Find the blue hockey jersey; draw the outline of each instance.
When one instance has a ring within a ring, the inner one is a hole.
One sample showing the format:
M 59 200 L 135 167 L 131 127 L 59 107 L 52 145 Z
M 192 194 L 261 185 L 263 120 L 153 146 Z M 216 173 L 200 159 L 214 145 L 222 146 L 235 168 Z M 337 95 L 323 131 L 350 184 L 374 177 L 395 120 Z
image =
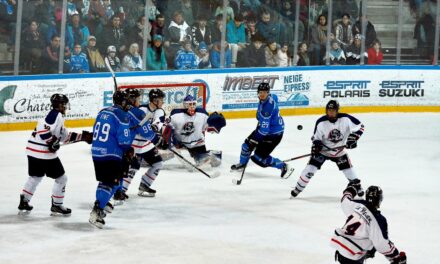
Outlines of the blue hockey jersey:
M 132 138 L 129 126 L 128 114 L 118 106 L 114 106 L 103 109 L 99 112 L 94 125 L 93 130 L 92 155 L 94 160 L 121 160 L 124 152 L 130 148 L 131 144 Z
M 134 139 L 136 135 L 137 135 L 141 136 L 143 140 L 148 141 L 150 141 L 154 143 L 158 140 L 156 133 L 152 129 L 150 121 L 146 121 L 142 126 L 139 125 L 145 117 L 146 113 L 139 108 L 137 107 L 132 107 L 128 112 L 129 126 L 132 130 L 131 131 L 131 141 L 129 142 L 133 142 Z
M 269 94 L 268 98 L 264 101 L 260 101 L 257 112 L 256 117 L 258 121 L 258 124 L 255 135 L 255 139 L 258 141 L 262 140 L 264 136 L 280 134 L 284 132 L 284 123 L 283 119 L 280 114 L 278 104 L 278 97 L 274 94 Z

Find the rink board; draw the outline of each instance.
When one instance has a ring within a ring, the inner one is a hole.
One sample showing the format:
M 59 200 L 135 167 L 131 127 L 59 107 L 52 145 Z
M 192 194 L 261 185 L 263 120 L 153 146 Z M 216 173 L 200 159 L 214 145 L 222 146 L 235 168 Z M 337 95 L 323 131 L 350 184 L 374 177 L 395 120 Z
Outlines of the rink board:
M 207 111 L 222 111 L 227 118 L 244 118 L 253 117 L 258 103 L 256 89 L 261 82 L 269 82 L 272 88 L 271 92 L 278 96 L 280 107 L 283 115 L 319 114 L 323 112 L 323 107 L 328 100 L 337 99 L 345 112 L 440 112 L 440 68 L 436 66 L 341 66 L 336 67 L 255 68 L 251 69 L 225 69 L 118 73 L 117 77 L 118 85 L 140 83 L 161 83 L 204 82 L 207 87 Z M 99 110 L 111 104 L 111 95 L 113 91 L 113 81 L 109 73 L 89 74 L 40 75 L 36 76 L 0 76 L 0 131 L 32 129 L 38 119 L 44 117 L 50 108 L 49 99 L 52 93 L 64 93 L 70 98 L 70 108 L 66 117 L 66 125 L 72 127 L 91 126 Z M 185 95 L 176 93 L 168 96 L 165 102 L 181 103 Z

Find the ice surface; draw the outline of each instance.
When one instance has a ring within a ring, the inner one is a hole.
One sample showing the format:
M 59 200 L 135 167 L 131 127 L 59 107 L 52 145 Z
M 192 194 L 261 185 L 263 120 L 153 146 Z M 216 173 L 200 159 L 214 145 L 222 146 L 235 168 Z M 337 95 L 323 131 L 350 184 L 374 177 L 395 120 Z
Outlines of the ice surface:
M 279 171 L 250 165 L 240 186 L 232 185 L 231 178 L 240 176 L 229 172 L 230 165 L 238 161 L 241 143 L 256 125 L 256 119 L 230 120 L 220 135 L 208 135 L 207 142 L 209 148 L 223 150 L 222 176 L 211 180 L 197 172 L 189 173 L 175 160 L 166 163 L 153 186 L 158 192 L 156 198 L 141 198 L 136 195 L 140 177 L 139 173 L 128 192 L 130 199 L 106 218 L 107 226 L 103 231 L 90 226 L 88 219 L 97 186 L 88 144 L 80 143 L 65 146 L 58 152 L 69 179 L 67 186 L 65 204 L 73 210 L 71 218 L 55 218 L 49 216 L 51 188 L 54 181 L 46 177 L 38 188 L 31 203 L 35 208 L 28 217 L 17 217 L 18 196 L 27 177 L 27 162 L 24 150 L 30 131 L 0 133 L 1 194 L 0 213 L 0 263 L 173 263 L 251 263 L 311 263 L 315 264 L 333 263 L 333 250 L 328 244 L 334 229 L 343 225 L 345 218 L 339 206 L 339 199 L 347 181 L 333 163 L 326 163 L 296 200 L 289 199 L 290 192 L 308 159 L 301 159 L 290 163 L 297 169 L 288 180 L 279 179 Z M 440 114 L 360 114 L 356 115 L 367 127 L 357 149 L 349 151 L 352 162 L 365 187 L 372 184 L 379 185 L 384 189 L 383 213 L 388 219 L 390 236 L 398 248 L 407 252 L 409 263 L 438 263 L 437 251 L 440 247 L 440 214 L 438 210 L 440 203 Z M 285 159 L 310 152 L 310 139 L 317 116 L 295 116 L 286 118 L 286 133 L 273 155 Z M 383 256 L 376 254 L 376 258 L 367 263 L 388 263 Z M 300 124 L 305 128 L 300 131 L 295 128 Z

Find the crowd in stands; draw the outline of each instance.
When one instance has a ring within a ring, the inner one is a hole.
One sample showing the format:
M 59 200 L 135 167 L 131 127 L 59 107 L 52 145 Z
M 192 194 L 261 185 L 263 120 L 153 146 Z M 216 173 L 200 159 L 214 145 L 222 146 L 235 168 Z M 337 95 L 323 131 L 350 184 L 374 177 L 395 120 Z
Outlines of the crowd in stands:
M 318 65 L 345 65 L 360 64 L 362 56 L 365 64 L 381 64 L 383 57 L 381 45 L 373 25 L 366 16 L 361 14 L 358 0 L 333 0 L 331 31 L 328 35 L 328 8 L 326 0 L 300 0 L 299 18 L 296 23 L 296 1 L 288 0 L 228 0 L 225 12 L 227 18 L 223 18 L 223 0 L 68 0 L 67 21 L 65 38 L 64 71 L 77 73 L 107 71 L 106 63 L 116 71 L 139 71 L 145 67 L 149 70 L 225 68 L 234 67 L 276 67 Z M 34 73 L 57 73 L 59 62 L 62 9 L 60 0 L 25 0 L 24 4 L 20 59 L 22 64 Z M 0 34 L 10 33 L 13 42 L 14 15 L 16 6 L 16 0 L 0 0 L 0 24 L 3 24 Z M 365 52 L 361 54 L 361 40 L 365 40 Z M 295 31 L 298 39 L 297 50 L 294 50 Z M 144 4 L 148 5 L 148 17 L 145 17 Z M 366 22 L 366 31 L 362 32 L 362 22 Z M 221 37 L 224 30 L 226 38 L 223 43 Z M 224 51 L 223 66 L 221 60 L 222 48 Z M 142 55 L 145 51 L 147 55 L 145 62 Z M 420 26 L 427 36 L 426 27 Z M 144 40 L 148 41 L 144 52 Z M 423 17 L 419 21 L 423 25 Z

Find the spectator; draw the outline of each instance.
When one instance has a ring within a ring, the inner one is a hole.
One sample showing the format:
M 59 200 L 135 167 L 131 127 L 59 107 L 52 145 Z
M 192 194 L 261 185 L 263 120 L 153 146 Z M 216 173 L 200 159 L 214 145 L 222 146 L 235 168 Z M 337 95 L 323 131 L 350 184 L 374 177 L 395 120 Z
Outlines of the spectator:
M 181 42 L 185 41 L 186 39 L 191 37 L 191 29 L 188 24 L 184 20 L 181 11 L 176 11 L 173 16 L 173 20 L 171 22 L 168 28 L 168 36 L 166 36 L 167 41 L 169 41 L 169 46 L 166 50 L 167 60 L 168 65 L 174 65 L 174 60 L 178 51 L 181 47 Z
M 40 69 L 40 64 L 41 60 L 42 52 L 45 46 L 45 41 L 40 32 L 38 23 L 36 21 L 32 21 L 27 29 L 23 33 L 22 44 L 21 42 L 22 53 L 21 58 L 24 58 L 29 65 L 29 67 L 33 73 L 38 73 Z
M 125 55 L 123 59 L 122 66 L 122 71 L 141 71 L 143 66 L 142 58 L 141 57 L 139 53 L 139 47 L 137 43 L 132 43 L 129 48 L 128 54 Z
M 98 0 L 91 0 L 90 3 L 87 16 L 87 24 L 91 35 L 98 35 L 102 32 L 104 24 L 106 23 L 106 10 L 102 2 Z
M 74 73 L 86 73 L 90 72 L 89 69 L 89 63 L 87 59 L 87 56 L 83 53 L 82 53 L 80 44 L 75 44 L 74 49 L 74 51 L 70 58 L 70 63 L 69 72 Z
M 221 50 L 221 42 L 215 42 L 211 51 L 210 56 L 210 60 L 212 68 L 221 68 L 221 54 L 220 56 Z M 225 46 L 224 49 L 224 63 L 223 68 L 230 68 L 231 66 L 231 51 L 227 42 L 224 43 Z
M 154 35 L 153 38 L 153 45 L 150 47 L 148 47 L 147 58 L 147 70 L 166 70 L 167 68 L 167 64 L 165 54 L 162 43 L 164 38 L 160 35 Z
M 347 49 L 346 55 L 347 61 L 346 59 L 347 65 L 359 65 L 361 61 L 361 40 L 362 36 L 360 34 L 356 34 L 358 35 L 355 35 L 353 44 L 349 47 Z M 363 57 L 364 55 L 364 64 L 368 64 L 368 56 L 367 52 L 364 52 Z
M 257 33 L 257 34 L 253 35 L 251 41 L 252 39 L 252 43 L 241 52 L 238 53 L 237 64 L 238 67 L 266 67 L 265 50 L 263 47 L 263 44 L 261 35 Z
M 104 61 L 103 57 L 100 52 L 99 50 L 96 46 L 96 38 L 93 36 L 89 36 L 88 41 L 88 45 L 85 50 L 85 54 L 87 55 L 87 60 L 88 58 L 90 72 L 103 72 L 107 71 Z
M 327 39 L 327 19 L 325 15 L 321 15 L 318 17 L 318 21 L 317 25 L 312 28 L 311 47 L 312 53 L 313 51 L 312 61 L 313 65 L 318 65 L 322 64 L 322 60 L 324 56 L 326 47 Z
M 244 48 L 245 48 L 246 39 L 245 32 L 245 27 L 243 23 L 243 18 L 241 14 L 238 14 L 235 18 L 227 23 L 226 32 L 226 39 L 230 46 L 232 55 L 232 67 L 236 67 L 237 57 L 237 53 Z
M 226 12 L 227 17 L 226 18 L 226 22 L 230 22 L 229 21 L 234 19 L 234 11 L 229 5 L 229 1 L 227 0 L 225 0 Z M 217 16 L 224 13 L 223 5 L 224 5 L 220 0 L 218 7 L 217 7 L 215 12 L 214 15 L 214 16 L 218 17 Z
M 194 18 L 192 5 L 191 0 L 182 0 L 181 9 L 184 20 L 189 25 L 193 25 L 194 23 Z
M 41 32 L 42 34 L 46 34 L 49 29 L 50 28 L 55 26 L 57 21 L 57 19 L 55 16 L 55 2 L 53 1 L 48 1 L 38 0 L 34 2 L 35 8 L 33 19 L 40 25 Z M 47 40 L 46 44 L 49 44 L 52 36 L 50 36 Z M 58 20 L 60 25 L 61 19 L 61 15 Z
M 139 17 L 136 23 L 128 32 L 128 37 L 127 42 L 130 43 L 137 43 L 139 46 L 139 53 L 143 55 L 143 49 L 144 37 L 147 39 L 147 43 L 151 41 L 151 37 L 150 33 L 151 29 L 151 25 L 149 21 L 145 18 L 145 15 L 141 15 L 143 16 Z M 145 37 L 144 34 L 144 27 L 147 27 L 146 33 Z
M 44 49 L 42 57 L 42 65 L 41 63 L 43 73 L 58 73 L 60 46 L 60 37 L 56 35 L 55 34 L 52 38 L 50 45 L 49 45 Z M 65 47 L 65 58 L 70 57 L 70 51 L 68 47 Z
M 103 24 L 105 25 L 109 24 L 108 23 L 114 15 L 115 13 L 112 7 L 110 0 L 103 0 L 103 5 L 105 12 L 105 19 Z
M 204 42 L 206 46 L 207 45 L 210 46 L 211 44 L 211 32 L 210 27 L 207 26 L 207 23 L 208 19 L 205 14 L 201 14 L 198 18 L 196 23 L 193 25 L 192 30 L 192 38 L 193 44 L 197 49 L 198 47 L 200 42 Z
M 216 16 L 214 27 L 212 31 L 212 35 L 211 42 L 214 43 L 214 42 L 221 41 L 221 36 L 224 29 L 223 22 L 223 16 L 224 15 L 220 14 Z
M 192 45 L 190 40 L 188 39 L 182 42 L 182 47 L 177 53 L 175 57 L 174 62 L 175 69 L 182 70 L 192 69 L 196 69 L 198 67 L 197 62 L 197 58 L 195 54 L 192 49 Z
M 299 44 L 298 49 L 298 53 L 295 60 L 297 66 L 310 66 L 310 60 L 308 54 L 308 47 L 307 43 L 303 42 Z
M 89 34 L 90 36 L 87 26 L 81 25 L 80 20 L 79 14 L 78 13 L 71 15 L 71 24 L 67 26 L 67 29 L 66 33 L 72 41 L 69 48 L 73 48 L 74 43 L 79 43 L 82 47 L 86 47 L 87 45 Z
M 271 67 L 279 67 L 280 65 L 280 63 L 278 59 L 278 54 L 279 48 L 278 44 L 274 41 L 269 41 L 265 49 L 265 52 L 266 66 Z
M 381 50 L 381 43 L 379 40 L 375 40 L 372 44 L 372 47 L 369 48 L 367 54 L 368 52 L 368 64 L 381 64 L 381 63 L 383 59 L 383 54 Z
M 253 16 L 251 16 L 247 18 L 246 23 L 245 33 L 246 37 L 246 42 L 247 44 L 251 44 L 252 40 L 252 37 L 256 34 L 257 34 L 256 22 L 256 18 Z
M 293 44 L 295 40 L 295 32 L 297 25 L 298 27 L 298 43 L 304 41 L 305 27 L 302 20 L 298 18 L 298 23 L 296 23 L 294 10 L 291 5 L 292 5 L 291 1 L 285 0 L 284 0 L 282 4 L 282 8 L 281 12 L 282 22 L 285 26 L 285 42 L 289 44 L 289 50 L 293 50 L 294 49 Z
M 278 43 L 284 43 L 285 41 L 285 31 L 284 26 L 280 23 L 271 21 L 271 15 L 269 11 L 265 9 L 264 9 L 261 15 L 261 21 L 258 22 L 256 26 L 257 27 L 257 31 L 262 35 L 264 43 L 265 42 L 271 41 L 273 40 Z
M 335 32 L 335 37 L 338 42 L 343 50 L 345 50 L 353 43 L 353 39 L 352 26 L 350 19 L 350 15 L 348 13 L 344 13 L 340 22 L 336 25 Z
M 355 23 L 352 29 L 353 36 L 359 34 L 365 36 L 365 47 L 370 47 L 373 42 L 377 37 L 375 29 L 371 22 L 368 19 L 366 15 L 362 15 L 359 20 Z M 364 20 L 366 24 L 366 34 L 363 34 L 362 29 L 362 24 Z
M 340 47 L 338 41 L 334 40 L 331 43 L 331 47 L 329 52 L 328 50 L 326 57 L 325 56 L 323 60 L 326 61 L 327 56 L 329 59 L 330 65 L 345 65 L 346 63 L 346 58 L 344 52 Z
M 286 43 L 284 43 L 278 51 L 277 56 L 277 61 L 279 62 L 279 66 L 282 67 L 286 67 L 291 66 L 291 64 L 290 57 L 288 52 L 289 48 L 289 45 Z
M 114 46 L 109 46 L 107 49 L 107 54 L 104 59 L 106 64 L 110 66 L 114 72 L 120 72 L 121 70 L 121 65 L 120 60 L 116 55 L 116 47 Z
M 155 21 L 153 21 L 152 26 L 151 33 L 150 31 L 151 36 L 157 35 L 161 35 L 163 38 L 165 35 L 165 30 L 166 32 L 165 23 L 165 19 L 164 15 L 160 14 L 158 14 Z
M 349 14 L 354 17 L 358 17 L 359 13 L 359 10 L 358 5 L 355 0 L 339 0 L 333 2 L 333 9 L 332 7 L 333 13 L 332 11 L 333 18 L 338 18 L 342 16 L 344 14 Z
M 146 0 L 146 4 L 148 7 L 148 20 L 150 21 L 154 21 L 156 18 L 160 13 L 160 12 L 156 6 L 155 2 L 157 1 L 151 0 Z
M 68 16 L 72 16 L 76 14 L 80 15 L 79 14 L 79 12 L 77 10 L 76 4 L 72 1 L 74 0 L 68 0 L 67 5 L 67 12 Z
M 203 41 L 199 43 L 197 55 L 198 68 L 201 69 L 211 68 L 210 67 L 210 58 L 208 50 L 208 46 Z
M 415 26 L 414 37 L 417 41 L 417 48 L 416 52 L 423 57 L 428 57 L 428 54 L 431 54 L 434 49 L 435 33 L 435 22 L 434 17 L 432 17 L 428 9 L 424 8 L 421 16 L 418 20 Z
M 115 46 L 120 56 L 126 51 L 126 47 L 125 43 L 126 39 L 126 33 L 124 29 L 121 25 L 121 20 L 119 16 L 115 15 L 111 18 L 111 24 L 107 25 L 104 29 L 102 34 L 100 38 L 101 49 L 105 49 L 109 46 Z

